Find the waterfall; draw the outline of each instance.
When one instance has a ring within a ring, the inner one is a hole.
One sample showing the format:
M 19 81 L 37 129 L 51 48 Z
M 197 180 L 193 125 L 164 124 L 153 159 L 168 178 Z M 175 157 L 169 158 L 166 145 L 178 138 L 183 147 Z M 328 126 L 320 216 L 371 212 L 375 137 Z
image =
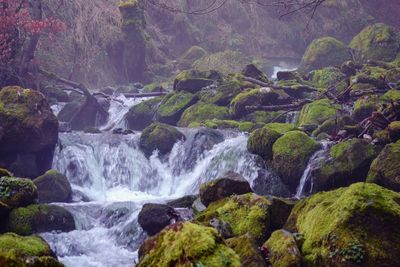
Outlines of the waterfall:
M 285 123 L 294 124 L 296 124 L 297 120 L 299 116 L 299 111 L 291 111 L 287 113 L 286 119 Z
M 77 230 L 67 233 L 52 232 L 42 234 L 65 265 L 73 267 L 80 266 L 133 266 L 136 259 L 139 244 L 144 240 L 145 236 L 137 222 L 137 216 L 143 204 L 150 202 L 160 202 L 190 194 L 197 194 L 200 184 L 216 178 L 230 170 L 241 173 L 250 183 L 256 178 L 263 165 L 258 158 L 247 151 L 247 136 L 242 133 L 201 129 L 180 129 L 186 136 L 185 141 L 177 142 L 168 156 L 161 156 L 155 151 L 150 158 L 146 158 L 139 148 L 140 133 L 125 135 L 119 135 L 106 132 L 99 134 L 91 134 L 79 132 L 60 133 L 58 146 L 55 152 L 53 167 L 67 176 L 73 188 L 74 203 L 56 203 L 71 211 L 77 224 Z
M 328 153 L 331 142 L 327 141 L 323 141 L 321 142 L 322 148 L 314 153 L 310 159 L 304 172 L 303 173 L 296 191 L 295 198 L 299 199 L 304 196 L 309 195 L 312 193 L 313 188 L 313 184 L 312 173 L 319 165 L 321 161 L 325 159 Z

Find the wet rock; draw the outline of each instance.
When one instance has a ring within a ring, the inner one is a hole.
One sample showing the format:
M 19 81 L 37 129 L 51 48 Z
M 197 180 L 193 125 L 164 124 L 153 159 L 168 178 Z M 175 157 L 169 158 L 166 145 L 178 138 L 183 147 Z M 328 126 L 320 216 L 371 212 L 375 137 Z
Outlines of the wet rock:
M 277 74 L 277 79 L 280 81 L 285 80 L 283 81 L 293 80 L 297 80 L 298 76 L 295 72 L 289 71 L 278 71 Z
M 34 203 L 38 195 L 36 186 L 34 184 L 30 179 L 27 179 L 4 176 L 0 178 L 0 202 L 12 208 L 21 207 Z
M 272 159 L 273 156 L 272 151 L 272 147 L 274 143 L 282 134 L 276 131 L 270 129 L 266 127 L 262 127 L 264 128 L 258 129 L 256 130 L 251 133 L 248 139 L 247 146 L 248 151 L 251 153 L 261 156 L 264 160 L 268 160 Z
M 167 226 L 175 222 L 180 218 L 173 208 L 167 205 L 163 204 L 145 204 L 140 212 L 138 216 L 138 221 L 143 230 L 147 232 L 151 236 L 155 235 Z
M 161 155 L 164 155 L 169 153 L 177 141 L 185 139 L 185 137 L 183 134 L 173 127 L 165 124 L 158 123 L 154 123 L 143 130 L 140 140 L 139 144 L 140 148 L 148 158 L 152 154 L 154 150 L 158 150 Z
M 214 218 L 210 220 L 209 224 L 216 229 L 221 236 L 225 239 L 230 238 L 233 236 L 233 231 L 229 223 L 222 221 L 216 218 Z
M 0 92 L 0 124 L 3 129 L 3 135 L 0 141 L 0 167 L 5 167 L 14 173 L 18 176 L 32 178 L 39 175 L 51 167 L 53 153 L 58 137 L 58 122 L 46 100 L 42 94 L 36 91 L 19 87 L 5 87 Z
M 252 267 L 267 267 L 266 263 L 260 252 L 259 248 L 256 242 L 252 239 L 250 235 L 245 234 L 241 236 L 232 238 L 226 240 L 226 244 L 236 252 L 239 256 L 241 260 L 241 266 Z
M 283 183 L 280 177 L 272 170 L 259 170 L 257 178 L 254 179 L 252 185 L 253 192 L 259 195 L 271 195 L 283 197 L 287 197 L 291 196 L 290 190 L 289 189 L 287 185 Z
M 213 84 L 214 81 L 211 79 L 209 79 L 205 73 L 194 70 L 187 70 L 189 71 L 184 71 L 177 75 L 174 82 L 173 89 L 179 91 L 186 91 L 192 93 L 196 93 L 203 88 Z
M 190 195 L 186 196 L 173 200 L 167 202 L 167 205 L 172 207 L 175 208 L 191 208 L 194 202 L 197 198 L 199 196 L 193 195 Z
M 31 205 L 26 207 L 13 209 L 5 220 L 3 228 L 4 231 L 16 233 L 20 235 L 31 235 L 35 233 L 40 233 L 54 231 L 68 232 L 76 229 L 74 219 L 70 212 L 60 206 L 40 204 L 42 205 Z
M 183 262 L 188 265 L 199 266 L 226 266 L 237 267 L 241 266 L 240 259 L 238 255 L 230 248 L 226 246 L 223 240 L 215 229 L 211 227 L 207 227 L 188 222 L 184 223 L 180 222 L 168 227 L 157 235 L 146 240 L 139 249 L 139 260 L 138 267 L 157 266 L 174 266 L 178 262 Z
M 72 195 L 72 189 L 70 184 L 66 176 L 62 174 L 55 170 L 49 170 L 43 175 L 33 180 L 33 181 L 37 188 L 38 194 L 38 199 L 40 203 L 65 202 L 71 201 Z
M 249 64 L 242 70 L 242 74 L 245 76 L 261 81 L 266 83 L 270 83 L 270 82 L 266 75 L 253 64 Z
M 176 125 L 184 111 L 189 107 L 197 102 L 198 98 L 197 96 L 190 93 L 183 91 L 175 92 L 171 93 L 164 97 L 159 106 L 157 110 L 157 116 L 159 121 L 163 123 L 171 124 L 172 125 Z
M 367 182 L 375 183 L 395 191 L 400 191 L 400 141 L 395 142 L 397 143 L 387 144 L 378 156 L 372 163 L 370 169 L 368 173 Z
M 203 204 L 207 206 L 211 203 L 224 198 L 228 197 L 232 195 L 239 195 L 248 193 L 252 191 L 248 182 L 239 174 L 232 172 L 228 172 L 221 177 L 205 184 L 202 184 L 200 188 L 200 198 Z
M 159 105 L 162 100 L 162 97 L 156 97 L 149 100 L 144 101 L 130 108 L 129 112 L 125 115 L 125 119 L 128 125 L 129 129 L 137 131 L 140 131 L 149 126 L 155 119 L 157 109 Z

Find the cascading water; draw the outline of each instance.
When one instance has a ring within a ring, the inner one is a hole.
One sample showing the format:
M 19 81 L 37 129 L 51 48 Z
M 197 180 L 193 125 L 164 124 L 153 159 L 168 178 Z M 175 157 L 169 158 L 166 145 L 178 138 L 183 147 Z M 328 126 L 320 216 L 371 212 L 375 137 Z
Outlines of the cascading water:
M 322 148 L 314 153 L 310 159 L 306 168 L 300 180 L 299 186 L 298 186 L 296 191 L 295 198 L 301 199 L 300 198 L 311 194 L 313 189 L 313 185 L 312 172 L 319 166 L 320 162 L 324 160 L 327 157 L 329 146 L 330 148 L 331 142 L 327 141 L 322 141 L 321 144 Z
M 291 111 L 287 113 L 286 119 L 285 123 L 294 124 L 296 123 L 299 116 L 299 111 Z
M 257 157 L 246 151 L 247 135 L 239 133 L 201 129 L 179 129 L 186 135 L 186 140 L 177 142 L 168 156 L 161 157 L 155 152 L 148 160 L 139 149 L 138 144 L 141 134 L 118 135 L 107 132 L 100 134 L 86 134 L 81 132 L 61 133 L 59 137 L 59 144 L 55 152 L 53 167 L 66 175 L 71 183 L 74 193 L 74 203 L 57 203 L 72 212 L 77 225 L 77 230 L 67 233 L 52 232 L 42 234 L 66 266 L 133 266 L 137 256 L 137 249 L 145 236 L 137 222 L 137 216 L 143 204 L 150 202 L 160 202 L 198 192 L 199 184 L 213 179 L 230 170 L 240 173 L 251 182 L 256 178 L 262 166 Z M 124 115 L 110 114 L 109 125 L 115 122 L 116 128 Z M 125 113 L 127 109 L 124 105 L 119 105 L 112 112 Z

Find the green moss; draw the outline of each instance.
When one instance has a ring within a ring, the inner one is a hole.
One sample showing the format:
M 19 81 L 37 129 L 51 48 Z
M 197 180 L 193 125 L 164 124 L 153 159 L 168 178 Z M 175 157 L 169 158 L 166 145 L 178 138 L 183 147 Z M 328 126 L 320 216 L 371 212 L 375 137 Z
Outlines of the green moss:
M 284 230 L 278 230 L 273 232 L 271 236 L 268 240 L 264 245 L 269 251 L 269 260 L 272 266 L 277 267 L 300 267 L 302 262 L 301 254 L 297 245 L 295 237 L 289 232 Z
M 53 205 L 31 205 L 24 208 L 17 208 L 12 210 L 4 222 L 4 229 L 8 232 L 13 232 L 22 235 L 29 235 L 36 233 L 46 232 L 55 230 L 66 231 L 71 231 L 75 229 L 75 225 L 73 217 L 68 211 L 61 207 Z
M 353 115 L 356 120 L 361 121 L 366 118 L 372 115 L 372 111 L 373 112 L 379 109 L 379 103 L 380 105 L 379 97 L 374 95 L 370 96 L 367 96 L 360 98 L 356 101 L 355 100 L 354 106 Z
M 158 150 L 162 156 L 170 152 L 173 146 L 176 142 L 185 138 L 183 134 L 173 127 L 165 124 L 159 123 L 154 123 L 144 129 L 140 138 L 139 146 L 147 157 L 148 157 L 152 154 L 154 150 Z
M 33 181 L 37 188 L 38 192 L 39 202 L 42 203 L 65 202 L 70 201 L 72 196 L 72 189 L 67 177 L 55 170 L 49 170 L 43 175 L 33 180 Z
M 378 156 L 372 163 L 370 169 L 368 173 L 367 182 L 376 183 L 383 186 L 396 191 L 400 191 L 400 140 L 395 143 L 386 145 L 385 147 Z
M 206 120 L 202 122 L 198 122 L 190 123 L 188 127 L 190 128 L 201 127 L 201 126 L 213 129 L 234 129 L 243 132 L 251 132 L 259 128 L 263 127 L 263 124 L 256 124 L 252 122 L 244 121 L 226 120 L 222 120 L 214 119 L 212 120 Z
M 161 102 L 157 112 L 158 118 L 160 122 L 171 124 L 173 125 L 177 123 L 185 109 L 192 105 L 196 103 L 197 97 L 193 94 L 182 91 L 178 92 L 175 92 L 168 95 Z
M 301 252 L 305 260 L 305 266 L 353 266 L 358 263 L 368 267 L 377 266 L 391 266 L 397 264 L 400 251 L 400 231 L 398 227 L 400 216 L 399 194 L 374 184 L 362 183 L 357 183 L 346 188 L 342 188 L 332 191 L 319 193 L 296 204 L 288 220 L 286 227 L 293 232 L 298 232 L 303 235 L 304 241 L 301 247 Z M 358 253 L 351 253 L 355 247 L 359 247 Z
M 272 151 L 272 147 L 274 143 L 282 134 L 276 131 L 266 127 L 260 129 L 258 129 L 251 133 L 248 139 L 247 146 L 248 151 L 254 154 L 256 154 L 260 156 L 265 160 L 269 160 L 273 158 Z
M 250 59 L 240 52 L 228 50 L 207 55 L 198 60 L 195 61 L 192 66 L 195 69 L 201 71 L 215 70 L 222 73 L 226 75 L 231 73 L 240 72 L 247 64 L 251 62 L 251 59 Z
M 241 266 L 252 267 L 265 267 L 266 265 L 265 261 L 260 252 L 257 243 L 248 235 L 242 235 L 242 236 L 231 238 L 226 241 L 227 245 L 231 248 L 240 256 L 241 262 Z
M 299 126 L 313 125 L 317 126 L 321 124 L 325 121 L 334 117 L 340 107 L 338 105 L 330 103 L 329 99 L 320 99 L 322 100 L 317 100 L 311 103 L 304 106 L 301 111 L 299 116 L 298 123 Z
M 197 60 L 198 60 L 207 55 L 207 51 L 202 48 L 202 47 L 197 46 L 193 46 L 187 50 L 178 60 L 180 69 L 186 69 L 190 68 L 193 63 Z
M 303 56 L 299 69 L 303 72 L 307 72 L 312 70 L 319 69 L 330 66 L 338 65 L 342 64 L 345 60 L 350 60 L 350 54 L 348 50 L 343 43 L 331 37 L 321 37 L 323 38 L 316 39 L 308 46 L 304 55 Z
M 231 249 L 225 245 L 214 228 L 197 225 L 189 222 L 175 224 L 168 227 L 156 236 L 146 240 L 139 251 L 140 257 L 138 267 L 151 266 L 158 266 L 162 267 L 173 266 L 226 266 L 237 267 L 241 266 L 239 256 Z
M 275 121 L 278 123 L 284 123 L 286 119 L 284 115 L 283 117 L 284 112 L 280 111 L 267 112 L 265 111 L 256 111 L 247 115 L 242 119 L 244 120 L 251 121 L 255 123 L 268 123 L 274 120 Z
M 0 253 L 6 252 L 13 251 L 26 255 L 31 256 L 52 256 L 53 254 L 48 244 L 41 238 L 37 236 L 33 236 L 23 237 L 17 235 L 13 233 L 8 233 L 0 235 Z
M 208 104 L 203 102 L 199 102 L 185 110 L 181 118 L 177 124 L 182 127 L 186 127 L 195 122 L 202 122 L 208 120 L 217 119 L 221 120 L 229 118 L 229 112 L 228 108 L 224 107 L 217 106 L 212 104 Z
M 161 97 L 157 97 L 142 102 L 130 108 L 129 112 L 125 116 L 125 120 L 127 121 L 129 129 L 134 130 L 142 130 L 153 122 L 155 116 L 158 108 L 163 98 Z
M 11 207 L 18 207 L 28 205 L 34 202 L 37 196 L 37 189 L 33 182 L 29 179 L 18 178 L 12 177 L 7 177 L 5 176 L 0 178 L 0 201 L 5 204 Z
M 394 102 L 400 100 L 400 90 L 391 89 L 382 96 L 379 98 L 383 101 L 389 102 L 393 101 Z
M 345 126 L 352 126 L 356 125 L 356 123 L 351 117 L 347 116 L 344 116 L 337 119 L 331 119 L 327 120 L 320 125 L 315 131 L 313 131 L 312 135 L 317 137 L 321 134 L 325 133 L 329 135 L 336 133 L 340 130 L 345 128 Z
M 334 87 L 336 90 L 341 91 L 345 90 L 347 88 L 346 75 L 341 72 L 338 68 L 332 67 L 329 67 L 317 70 L 316 70 L 312 72 L 312 81 L 316 87 L 326 90 L 330 89 Z
M 265 128 L 275 131 L 281 134 L 284 134 L 290 131 L 296 130 L 297 129 L 295 125 L 294 124 L 284 123 L 269 123 L 265 125 Z
M 273 145 L 272 152 L 273 150 L 273 165 L 285 184 L 289 186 L 293 190 L 297 187 L 298 183 L 311 155 L 321 146 L 318 143 L 309 137 L 305 133 L 298 131 L 290 131 L 285 134 L 276 141 Z
M 350 44 L 350 47 L 358 51 L 362 54 L 363 58 L 367 59 L 389 61 L 394 60 L 399 48 L 399 44 L 398 37 L 394 30 L 390 27 L 382 23 L 376 23 L 365 28 L 357 35 L 353 39 Z
M 196 216 L 195 221 L 200 222 L 207 225 L 211 219 L 216 218 L 221 221 L 229 223 L 232 228 L 234 236 L 239 236 L 248 233 L 253 238 L 259 242 L 263 242 L 268 234 L 270 222 L 268 207 L 271 203 L 266 199 L 251 193 L 243 195 L 230 197 L 210 204 L 207 209 Z

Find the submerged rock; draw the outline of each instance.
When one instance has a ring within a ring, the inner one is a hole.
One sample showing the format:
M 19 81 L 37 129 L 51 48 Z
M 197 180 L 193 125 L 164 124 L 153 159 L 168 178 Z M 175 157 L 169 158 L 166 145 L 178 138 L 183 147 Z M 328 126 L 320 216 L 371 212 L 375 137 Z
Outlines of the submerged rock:
M 40 176 L 33 181 L 37 188 L 38 194 L 38 198 L 40 203 L 65 202 L 70 202 L 72 195 L 72 189 L 70 184 L 66 176 L 62 174 L 55 170 L 48 170 L 44 175 Z
M 146 240 L 139 249 L 139 260 L 138 267 L 157 266 L 210 266 L 233 267 L 240 267 L 241 265 L 239 256 L 230 248 L 226 246 L 223 240 L 215 229 L 211 227 L 207 227 L 188 222 L 184 223 L 180 222 L 166 228 L 157 235 Z
M 357 183 L 348 187 L 326 192 L 321 192 L 299 202 L 295 206 L 286 224 L 285 228 L 293 233 L 299 233 L 304 241 L 299 247 L 305 266 L 364 266 L 368 267 L 379 266 L 397 266 L 400 249 L 400 230 L 398 226 L 400 222 L 400 194 L 374 184 L 364 183 Z M 277 251 L 281 254 L 287 250 L 283 247 Z
M 400 141 L 396 141 L 398 142 L 386 145 L 376 159 L 372 162 L 371 167 L 368 173 L 367 182 L 372 182 L 396 191 L 400 192 Z
M 200 190 L 200 198 L 203 204 L 207 206 L 211 203 L 224 198 L 228 197 L 232 195 L 239 195 L 248 193 L 252 191 L 250 185 L 244 177 L 239 174 L 232 172 L 227 172 L 221 177 L 217 179 L 201 185 Z
M 183 134 L 173 127 L 165 124 L 159 123 L 154 123 L 149 126 L 143 130 L 140 140 L 139 144 L 140 148 L 148 158 L 152 154 L 154 150 L 158 150 L 161 155 L 168 154 L 171 150 L 176 142 L 185 138 Z
M 59 231 L 68 232 L 76 229 L 74 219 L 70 212 L 60 206 L 50 205 L 31 205 L 26 207 L 13 209 L 5 220 L 2 229 L 8 232 L 13 232 L 22 235 L 30 235 L 36 233 L 55 231 Z
M 4 167 L 11 171 L 17 176 L 34 178 L 50 168 L 51 166 L 54 149 L 58 138 L 58 122 L 49 105 L 43 95 L 36 91 L 19 87 L 5 87 L 0 92 L 0 124 L 3 129 L 0 140 L 0 167 Z
M 138 221 L 141 227 L 151 236 L 155 235 L 167 226 L 171 224 L 176 222 L 179 216 L 172 207 L 164 204 L 149 204 L 144 205 L 138 216 Z

